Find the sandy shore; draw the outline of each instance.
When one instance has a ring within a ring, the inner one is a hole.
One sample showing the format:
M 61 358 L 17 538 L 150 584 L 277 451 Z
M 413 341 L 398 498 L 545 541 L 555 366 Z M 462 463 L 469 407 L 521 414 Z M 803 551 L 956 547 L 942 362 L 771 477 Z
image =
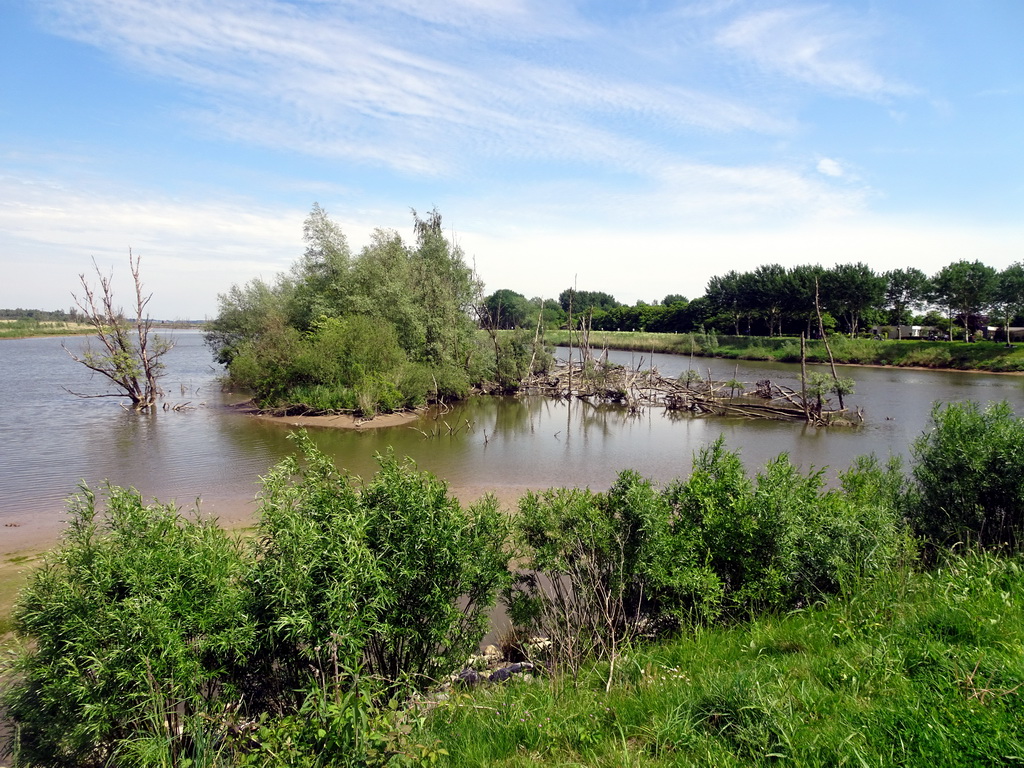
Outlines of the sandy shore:
M 305 416 L 307 415 L 279 416 L 261 412 L 250 403 L 244 403 L 233 407 L 240 412 L 245 413 L 256 419 L 296 427 L 320 427 L 363 430 L 401 426 L 412 422 L 420 417 L 421 411 L 408 411 L 377 415 L 371 419 L 346 414 Z

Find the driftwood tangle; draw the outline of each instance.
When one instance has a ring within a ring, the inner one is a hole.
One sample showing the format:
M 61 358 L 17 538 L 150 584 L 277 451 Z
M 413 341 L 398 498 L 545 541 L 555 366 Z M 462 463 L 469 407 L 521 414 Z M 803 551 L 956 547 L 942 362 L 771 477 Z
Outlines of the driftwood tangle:
M 549 372 L 529 377 L 523 381 L 519 390 L 520 394 L 537 394 L 564 399 L 583 399 L 588 401 L 621 403 L 634 413 L 651 406 L 692 413 L 739 417 L 804 421 L 817 426 L 855 425 L 864 422 L 860 409 L 849 413 L 846 408 L 830 409 L 827 400 L 820 409 L 816 400 L 805 403 L 802 393 L 765 379 L 751 384 L 737 381 L 714 381 L 708 370 L 706 378 L 692 369 L 677 379 L 661 375 L 654 366 L 632 369 L 608 363 L 605 354 L 596 359 L 586 353 L 582 359 L 561 364 Z

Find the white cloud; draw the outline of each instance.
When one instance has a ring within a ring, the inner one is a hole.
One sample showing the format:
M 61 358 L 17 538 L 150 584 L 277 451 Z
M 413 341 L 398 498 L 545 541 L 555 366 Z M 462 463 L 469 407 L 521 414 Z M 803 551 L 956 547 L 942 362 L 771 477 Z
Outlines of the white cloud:
M 681 166 L 664 169 L 660 187 L 617 194 L 609 187 L 582 192 L 583 186 L 515 188 L 483 198 L 441 201 L 446 220 L 490 291 L 505 287 L 530 295 L 554 296 L 577 280 L 581 288 L 608 291 L 622 301 L 659 299 L 667 293 L 701 296 L 710 277 L 732 269 L 747 270 L 772 261 L 784 264 L 866 262 L 879 271 L 907 264 L 931 273 L 969 253 L 999 270 L 1018 259 L 1024 227 L 996 228 L 927 220 L 887 220 L 863 210 L 857 192 L 842 191 L 783 168 Z M 301 228 L 307 210 L 273 208 L 246 200 L 204 199 L 185 202 L 134 189 L 125 196 L 38 179 L 25 181 L 0 176 L 0 253 L 4 253 L 4 280 L 0 287 L 0 306 L 67 307 L 79 273 L 88 270 L 93 256 L 103 270 L 114 267 L 115 287 L 125 284 L 127 248 L 142 256 L 144 281 L 154 297 L 150 308 L 156 318 L 201 317 L 216 314 L 216 294 L 256 277 L 272 280 L 302 253 Z M 409 238 L 407 209 L 389 210 L 368 199 L 362 212 L 346 211 L 322 201 L 357 250 L 367 243 L 373 226 L 395 227 Z
M 877 31 L 863 21 L 849 14 L 837 13 L 821 6 L 793 6 L 747 13 L 728 24 L 719 34 L 717 40 L 719 44 L 741 56 L 750 58 L 764 69 L 828 91 L 872 98 L 907 94 L 912 91 L 906 85 L 879 72 L 870 61 L 871 42 Z
M 838 178 L 844 176 L 844 170 L 841 164 L 832 158 L 822 157 L 817 164 L 817 170 L 822 174 L 834 178 Z
M 104 271 L 113 266 L 116 274 L 123 274 L 129 248 L 142 258 L 144 281 L 155 296 L 150 308 L 157 317 L 201 317 L 216 310 L 215 295 L 228 289 L 233 282 L 244 282 L 261 275 L 270 280 L 302 251 L 301 227 L 305 211 L 271 211 L 246 201 L 200 200 L 188 203 L 138 192 L 127 198 L 87 188 L 70 188 L 63 182 L 48 180 L 18 180 L 0 176 L 0 253 L 5 254 L 5 277 L 0 293 L 0 306 L 65 307 L 81 273 L 90 271 L 93 257 Z
M 552 158 L 640 173 L 650 167 L 636 158 L 654 158 L 658 162 L 692 132 L 748 132 L 773 135 L 793 131 L 794 121 L 701 87 L 667 68 L 649 83 L 650 69 L 625 78 L 599 52 L 636 62 L 639 55 L 607 30 L 592 31 L 568 5 L 535 5 L 525 0 L 505 6 L 492 0 L 464 0 L 451 7 L 425 3 L 368 6 L 360 3 L 293 5 L 267 0 L 227 0 L 213 4 L 191 0 L 84 0 L 55 2 L 61 13 L 57 27 L 63 34 L 88 43 L 162 79 L 173 79 L 196 94 L 190 117 L 216 134 L 251 144 L 387 167 L 408 175 L 452 176 L 492 159 L 527 161 Z M 553 50 L 566 35 L 594 35 L 590 51 L 570 63 L 553 63 L 551 53 L 531 58 L 518 51 L 519 37 L 525 29 Z M 652 130 L 660 134 L 659 139 L 639 139 Z

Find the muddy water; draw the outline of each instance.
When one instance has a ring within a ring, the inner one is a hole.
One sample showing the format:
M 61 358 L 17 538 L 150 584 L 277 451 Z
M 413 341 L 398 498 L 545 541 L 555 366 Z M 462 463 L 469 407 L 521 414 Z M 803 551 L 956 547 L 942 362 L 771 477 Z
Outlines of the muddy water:
M 850 403 L 863 409 L 867 423 L 861 428 L 824 430 L 791 423 L 671 415 L 653 409 L 632 417 L 618 407 L 556 402 L 539 398 L 474 398 L 443 413 L 430 412 L 411 424 L 376 430 L 313 430 L 314 441 L 348 471 L 365 476 L 375 471 L 374 455 L 392 449 L 445 479 L 466 500 L 491 491 L 510 501 L 527 489 L 566 485 L 603 489 L 626 467 L 663 482 L 689 472 L 693 453 L 722 435 L 753 470 L 784 451 L 801 466 L 844 468 L 859 454 L 908 454 L 910 442 L 927 427 L 932 402 L 1006 400 L 1024 414 L 1024 378 L 1014 376 L 850 367 L 845 373 L 856 380 L 857 392 Z M 190 506 L 199 498 L 203 509 L 229 521 L 251 516 L 259 476 L 291 450 L 287 425 L 258 421 L 229 407 L 242 397 L 221 391 L 216 379 L 220 374 L 198 332 L 177 332 L 164 383 L 169 406 L 188 404 L 186 408 L 141 415 L 124 410 L 116 398 L 81 399 L 70 395 L 65 388 L 82 393 L 102 393 L 103 383 L 70 360 L 55 337 L 0 342 L 0 529 L 0 552 L 15 550 L 17 544 L 54 535 L 68 496 L 80 481 L 134 486 L 147 496 Z M 613 361 L 656 366 L 664 374 L 677 375 L 691 365 L 705 375 L 751 382 L 767 378 L 797 387 L 798 366 L 780 364 L 740 364 L 724 361 L 612 352 Z M 73 337 L 64 342 L 75 348 L 83 342 Z

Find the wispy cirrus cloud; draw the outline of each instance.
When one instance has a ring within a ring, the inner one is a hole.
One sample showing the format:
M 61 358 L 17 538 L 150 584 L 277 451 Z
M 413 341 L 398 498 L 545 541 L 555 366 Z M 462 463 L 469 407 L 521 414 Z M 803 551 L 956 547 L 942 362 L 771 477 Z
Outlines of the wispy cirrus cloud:
M 864 20 L 847 12 L 837 12 L 826 5 L 781 7 L 744 13 L 727 24 L 717 36 L 718 44 L 739 56 L 751 59 L 763 69 L 821 89 L 847 95 L 876 98 L 913 93 L 913 89 L 898 80 L 886 76 L 870 61 L 873 44 L 880 31 Z
M 616 44 L 613 34 L 589 24 L 567 3 L 540 6 L 528 0 L 507 4 L 484 0 L 466 0 L 444 7 L 429 3 L 367 5 L 360 3 L 290 5 L 270 0 L 226 0 L 213 5 L 195 0 L 91 0 L 84 2 L 57 1 L 55 28 L 65 35 L 94 45 L 157 77 L 176 80 L 196 95 L 190 118 L 215 132 L 233 139 L 325 157 L 345 158 L 419 175 L 447 175 L 466 168 L 474 157 L 520 159 L 554 157 L 596 165 L 617 164 L 623 158 L 636 158 L 639 141 L 628 125 L 615 125 L 608 115 L 627 123 L 636 120 L 672 136 L 668 149 L 692 131 L 779 134 L 793 129 L 792 120 L 667 75 L 656 86 L 615 75 L 601 59 L 547 56 L 536 60 L 519 54 L 524 40 L 547 42 L 597 34 L 610 51 Z M 667 146 L 646 146 L 638 156 L 660 158 Z M 630 58 L 630 50 L 616 50 L 614 58 Z

